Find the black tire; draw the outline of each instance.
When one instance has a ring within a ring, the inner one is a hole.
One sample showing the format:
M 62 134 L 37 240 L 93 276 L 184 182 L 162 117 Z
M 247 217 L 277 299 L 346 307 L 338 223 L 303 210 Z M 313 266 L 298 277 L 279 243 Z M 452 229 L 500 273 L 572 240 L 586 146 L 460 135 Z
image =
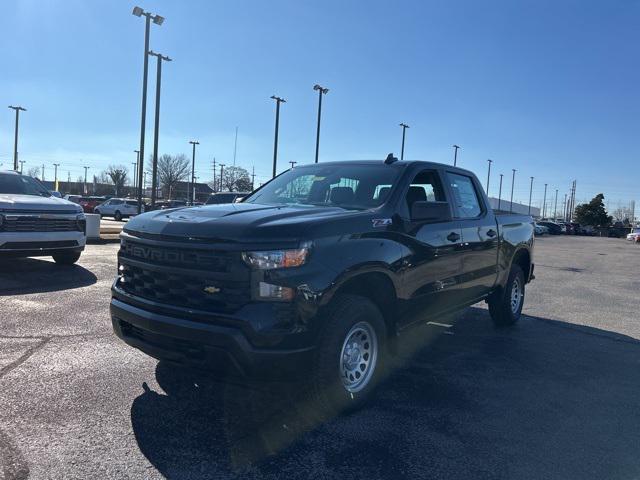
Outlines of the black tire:
M 116 210 L 114 214 L 114 220 L 117 221 L 122 221 L 123 218 L 121 212 L 117 210 Z
M 73 252 L 71 253 L 60 253 L 52 255 L 53 258 L 56 263 L 64 265 L 72 265 L 76 263 L 79 259 L 82 253 L 78 252 Z
M 488 300 L 489 310 L 494 324 L 498 327 L 504 327 L 513 325 L 520 319 L 525 297 L 525 281 L 523 271 L 519 265 L 512 265 L 504 290 L 494 293 Z
M 383 376 L 387 350 L 387 336 L 385 322 L 379 309 L 367 298 L 354 295 L 341 295 L 334 299 L 323 315 L 323 327 L 311 372 L 309 384 L 307 389 L 312 403 L 322 417 L 332 416 L 342 411 L 356 409 L 366 402 Z M 347 350 L 351 350 L 354 368 L 352 374 L 342 375 L 348 363 L 341 359 L 347 359 Z M 356 342 L 361 342 L 360 346 L 350 349 L 346 342 L 349 337 Z M 359 377 L 355 378 L 365 362 L 369 362 Z M 374 334 L 369 337 L 369 347 L 367 347 L 367 328 Z M 376 346 L 371 350 L 371 344 Z

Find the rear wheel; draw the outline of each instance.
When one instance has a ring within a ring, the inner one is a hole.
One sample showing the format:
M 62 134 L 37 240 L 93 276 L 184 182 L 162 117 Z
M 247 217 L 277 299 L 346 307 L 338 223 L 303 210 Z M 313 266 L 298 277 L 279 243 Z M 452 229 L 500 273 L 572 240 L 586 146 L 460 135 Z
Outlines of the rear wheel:
M 64 265 L 70 265 L 75 264 L 79 259 L 82 253 L 78 252 L 73 252 L 71 253 L 60 253 L 52 255 L 53 258 L 56 263 Z
M 118 210 L 117 210 L 114 215 L 114 219 L 117 221 L 122 221 L 123 218 L 121 212 Z
M 489 308 L 492 319 L 495 325 L 500 327 L 513 325 L 519 320 L 524 303 L 525 291 L 525 284 L 523 271 L 519 265 L 513 265 L 510 272 L 507 282 L 503 291 L 497 292 L 488 299 Z
M 309 390 L 313 401 L 323 415 L 333 415 L 341 411 L 358 408 L 369 398 L 383 374 L 384 363 L 386 354 L 386 328 L 382 315 L 376 306 L 366 298 L 353 295 L 344 295 L 335 299 L 326 311 L 324 326 L 311 375 Z

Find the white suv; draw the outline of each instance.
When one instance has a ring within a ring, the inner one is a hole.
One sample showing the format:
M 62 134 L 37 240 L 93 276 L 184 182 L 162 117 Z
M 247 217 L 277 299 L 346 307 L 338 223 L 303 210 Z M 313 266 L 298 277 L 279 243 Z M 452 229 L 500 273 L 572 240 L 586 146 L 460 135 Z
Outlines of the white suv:
M 78 260 L 86 244 L 86 222 L 82 207 L 66 200 L 54 197 L 40 182 L 28 176 L 12 172 L 0 172 L 0 258 L 8 256 L 17 257 L 42 256 L 52 256 L 57 263 L 72 264 Z
M 137 205 L 138 205 L 136 200 L 120 198 L 112 198 L 93 208 L 95 213 L 104 216 L 112 216 L 116 221 L 120 221 L 125 218 L 137 215 L 138 211 Z

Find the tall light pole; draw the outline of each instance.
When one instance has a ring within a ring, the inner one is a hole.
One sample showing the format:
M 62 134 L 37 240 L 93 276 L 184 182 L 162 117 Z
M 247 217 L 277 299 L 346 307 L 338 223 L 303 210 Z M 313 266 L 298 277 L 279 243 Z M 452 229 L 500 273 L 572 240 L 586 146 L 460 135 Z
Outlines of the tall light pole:
M 60 164 L 58 163 L 54 163 L 54 190 L 57 191 L 59 190 L 58 187 L 57 171 Z
M 162 70 L 162 61 L 173 61 L 168 56 L 164 56 L 151 50 L 148 54 L 157 57 L 157 73 L 156 86 L 155 109 L 154 143 L 152 173 L 152 181 L 151 204 L 153 208 L 155 205 L 157 194 L 157 174 L 158 152 L 159 131 L 160 111 L 161 74 Z
M 402 135 L 401 154 L 401 160 L 405 159 L 404 158 L 405 139 L 406 129 L 411 127 L 408 125 L 404 123 L 401 123 L 398 125 L 402 127 Z
M 457 157 L 458 149 L 462 148 L 461 147 L 457 145 L 454 144 L 453 146 L 454 150 L 454 166 L 458 165 L 457 164 Z
M 140 165 L 140 152 L 139 150 L 135 150 L 133 151 L 137 154 L 136 161 L 136 166 L 134 170 L 134 188 L 136 189 L 140 187 L 140 184 L 138 180 L 138 176 Z
M 23 174 L 23 166 L 25 162 L 26 164 L 26 161 L 21 160 L 19 161 L 20 165 L 20 174 Z
M 558 189 L 556 189 L 555 192 L 554 210 L 554 216 L 553 221 L 555 222 L 557 218 L 557 203 Z
M 192 144 L 192 163 L 191 182 L 191 187 L 189 190 L 191 201 L 193 204 L 193 197 L 195 197 L 195 156 L 196 146 L 200 143 L 197 141 L 189 141 L 188 143 Z
M 90 167 L 88 166 L 84 166 L 85 173 L 84 176 L 84 180 L 83 193 L 86 195 L 88 193 L 87 188 L 87 172 Z
M 542 217 L 543 219 L 546 218 L 546 201 L 547 185 L 549 185 L 545 183 L 544 186 L 544 197 L 543 202 Z
M 322 87 L 317 84 L 312 88 L 319 93 L 318 111 L 317 120 L 316 145 L 315 154 L 315 163 L 318 163 L 319 153 L 320 128 L 321 123 L 321 119 L 322 99 L 323 95 L 327 94 L 330 89 Z
M 273 95 L 270 98 L 276 101 L 276 107 L 275 128 L 274 143 L 273 166 L 273 172 L 272 177 L 276 176 L 277 157 L 278 149 L 279 122 L 280 106 L 281 103 L 286 103 L 286 99 Z
M 164 17 L 146 12 L 141 8 L 137 6 L 133 9 L 132 14 L 138 17 L 145 17 L 144 61 L 143 64 L 143 78 L 142 101 L 141 123 L 139 155 L 138 180 L 138 184 L 141 185 L 143 181 L 144 158 L 146 115 L 147 89 L 148 71 L 148 59 L 149 47 L 150 25 L 152 20 L 155 25 L 161 25 L 164 21 Z M 142 213 L 142 188 L 138 187 L 138 214 Z
M 503 174 L 500 174 L 499 190 L 498 209 L 499 210 L 500 210 L 501 204 L 501 194 L 503 178 Z
M 490 159 L 488 159 L 488 169 L 487 182 L 486 193 L 488 197 L 489 195 L 489 184 L 490 180 L 491 164 L 494 162 Z
M 532 175 L 530 178 L 530 191 L 529 200 L 528 211 L 528 215 L 532 214 L 531 213 L 531 209 L 532 193 L 532 189 L 534 177 Z
M 14 170 L 17 171 L 18 169 L 18 141 L 19 119 L 19 115 L 20 111 L 26 111 L 26 109 L 20 106 L 11 106 L 11 105 L 7 107 L 15 111 L 15 122 L 14 145 Z
M 510 213 L 512 213 L 513 199 L 514 186 L 516 169 L 512 169 L 512 183 L 511 190 L 510 209 Z
M 136 182 L 137 166 L 137 162 L 133 162 L 130 164 L 132 164 L 134 168 L 133 183 L 134 193 L 136 190 Z

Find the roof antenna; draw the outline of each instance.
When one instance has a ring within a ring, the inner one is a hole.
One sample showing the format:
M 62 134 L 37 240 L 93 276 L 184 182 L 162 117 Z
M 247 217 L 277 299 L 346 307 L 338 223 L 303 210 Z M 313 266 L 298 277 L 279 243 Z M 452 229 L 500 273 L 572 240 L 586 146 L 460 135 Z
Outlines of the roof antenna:
M 398 158 L 393 155 L 393 153 L 389 153 L 384 162 L 385 164 L 389 165 L 393 163 L 398 161 Z

